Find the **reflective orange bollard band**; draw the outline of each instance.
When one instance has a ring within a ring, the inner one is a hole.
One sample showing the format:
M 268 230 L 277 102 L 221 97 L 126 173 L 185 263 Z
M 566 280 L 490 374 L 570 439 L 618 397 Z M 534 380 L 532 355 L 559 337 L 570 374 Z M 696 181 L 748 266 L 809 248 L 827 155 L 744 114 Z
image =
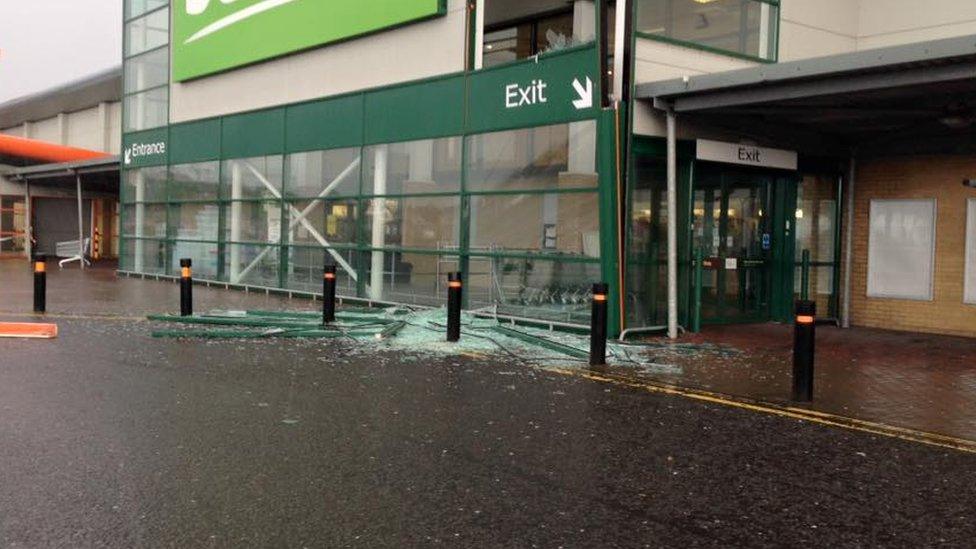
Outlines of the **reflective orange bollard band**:
M 336 278 L 336 274 L 334 273 L 325 273 L 324 275 L 324 279 L 329 280 L 335 280 Z
M 603 294 L 594 294 L 593 296 L 593 300 L 596 301 L 601 302 L 605 302 L 607 299 L 607 295 Z
M 181 277 L 184 278 L 191 278 L 192 276 L 191 268 L 189 267 L 182 267 L 181 270 Z
M 37 261 L 35 262 L 34 271 L 36 273 L 45 273 L 46 271 L 46 262 L 42 261 Z
M 461 288 L 462 286 L 462 282 L 458 281 L 451 281 L 447 284 L 449 288 Z
M 796 322 L 799 324 L 812 324 L 815 322 L 815 318 L 813 316 L 805 315 L 801 315 L 796 317 Z

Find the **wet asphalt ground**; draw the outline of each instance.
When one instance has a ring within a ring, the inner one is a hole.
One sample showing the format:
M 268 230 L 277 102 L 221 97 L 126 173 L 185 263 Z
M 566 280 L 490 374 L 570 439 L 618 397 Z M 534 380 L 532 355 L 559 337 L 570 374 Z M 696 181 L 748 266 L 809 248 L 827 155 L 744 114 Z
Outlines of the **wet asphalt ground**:
M 0 547 L 752 547 L 971 547 L 976 536 L 976 455 L 596 382 L 528 367 L 506 357 L 416 357 L 401 353 L 362 353 L 354 341 L 180 341 L 151 339 L 151 323 L 128 319 L 58 317 L 62 337 L 54 341 L 0 340 Z M 119 295 L 171 295 L 172 284 L 122 280 Z M 207 292 L 200 301 L 222 299 Z

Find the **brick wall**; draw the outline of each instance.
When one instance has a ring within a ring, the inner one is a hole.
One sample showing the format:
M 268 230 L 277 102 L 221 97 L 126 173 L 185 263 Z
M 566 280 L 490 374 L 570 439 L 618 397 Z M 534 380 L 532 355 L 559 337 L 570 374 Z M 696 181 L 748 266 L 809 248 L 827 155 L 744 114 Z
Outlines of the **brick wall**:
M 952 156 L 921 156 L 860 160 L 858 168 L 855 193 L 851 317 L 852 325 L 976 337 L 976 305 L 963 304 L 966 232 L 967 198 L 976 198 L 976 190 L 962 186 L 963 179 L 976 178 L 976 157 Z M 927 302 L 866 297 L 870 199 L 933 199 L 937 199 L 936 246 L 934 282 L 934 300 Z

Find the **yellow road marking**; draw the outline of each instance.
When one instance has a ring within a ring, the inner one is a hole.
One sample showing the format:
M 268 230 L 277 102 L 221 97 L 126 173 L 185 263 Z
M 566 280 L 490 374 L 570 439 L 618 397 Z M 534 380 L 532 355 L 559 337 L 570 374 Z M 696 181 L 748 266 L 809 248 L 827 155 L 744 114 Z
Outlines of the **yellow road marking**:
M 976 453 L 976 441 L 969 440 L 847 417 L 818 411 L 758 402 L 750 402 L 711 392 L 684 388 L 666 384 L 628 380 L 611 375 L 589 371 L 558 368 L 548 368 L 547 370 L 559 374 L 639 389 L 651 392 L 679 396 L 695 400 L 824 425 L 862 432 L 970 453 Z

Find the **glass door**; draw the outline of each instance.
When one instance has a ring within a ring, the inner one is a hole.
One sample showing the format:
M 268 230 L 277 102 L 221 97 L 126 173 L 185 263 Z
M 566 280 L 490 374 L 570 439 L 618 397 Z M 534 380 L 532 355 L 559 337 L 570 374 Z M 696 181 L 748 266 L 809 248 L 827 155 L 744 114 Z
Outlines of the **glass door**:
M 705 173 L 696 183 L 693 220 L 694 246 L 702 248 L 705 261 L 702 296 L 702 320 L 709 323 L 759 322 L 769 320 L 772 259 L 772 214 L 771 210 L 772 178 L 759 174 L 718 170 Z

